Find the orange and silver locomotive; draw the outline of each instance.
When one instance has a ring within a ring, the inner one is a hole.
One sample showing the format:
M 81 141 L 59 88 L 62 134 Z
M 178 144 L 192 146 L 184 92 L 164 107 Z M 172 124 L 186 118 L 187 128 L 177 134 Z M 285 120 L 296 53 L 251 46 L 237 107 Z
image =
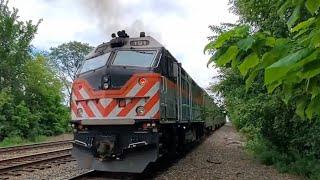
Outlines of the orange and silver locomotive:
M 143 171 L 149 163 L 154 162 L 164 154 L 174 154 L 181 151 L 192 142 L 196 141 L 203 137 L 206 131 L 219 127 L 225 122 L 224 118 L 211 110 L 213 106 L 216 106 L 206 92 L 198 86 L 169 52 L 159 43 L 151 37 L 147 36 L 142 32 L 138 38 L 131 38 L 123 31 L 119 31 L 117 37 L 114 33 L 110 42 L 101 44 L 90 53 L 86 58 L 78 72 L 72 87 L 71 112 L 74 130 L 74 145 L 72 153 L 81 167 L 102 171 L 119 172 L 131 172 L 138 173 Z

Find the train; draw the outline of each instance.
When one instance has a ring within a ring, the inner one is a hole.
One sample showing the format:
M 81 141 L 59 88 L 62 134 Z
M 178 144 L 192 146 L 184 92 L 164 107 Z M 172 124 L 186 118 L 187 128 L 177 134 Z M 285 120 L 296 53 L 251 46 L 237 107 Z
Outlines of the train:
M 222 126 L 226 122 L 222 111 L 217 111 L 218 107 L 210 95 L 196 83 L 169 51 L 155 39 L 150 36 L 146 36 L 145 32 L 140 32 L 140 36 L 132 38 L 124 31 L 118 31 L 117 34 L 113 33 L 111 40 L 98 46 L 88 54 L 77 72 L 76 77 L 72 85 L 72 96 L 70 101 L 71 113 L 71 122 L 74 132 L 72 155 L 77 161 L 80 167 L 100 171 L 114 172 L 137 173 L 143 172 L 150 163 L 154 163 L 163 156 L 173 156 L 180 153 L 194 142 L 199 142 L 208 133 Z

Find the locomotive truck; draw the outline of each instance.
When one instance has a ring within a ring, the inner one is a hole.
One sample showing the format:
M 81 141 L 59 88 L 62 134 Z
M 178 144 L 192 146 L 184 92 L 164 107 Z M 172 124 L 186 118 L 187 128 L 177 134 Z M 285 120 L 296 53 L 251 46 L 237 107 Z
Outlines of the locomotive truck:
M 101 171 L 140 173 L 146 168 L 148 164 L 154 162 L 164 155 L 173 155 L 183 151 L 188 145 L 201 139 L 206 133 L 219 127 L 224 124 L 225 120 L 221 114 L 214 112 L 216 105 L 211 97 L 194 81 L 165 47 L 153 38 L 141 32 L 140 37 L 130 38 L 125 31 L 120 31 L 116 34 L 112 34 L 112 39 L 108 42 L 100 45 L 87 55 L 78 71 L 72 86 L 71 111 L 72 118 L 71 122 L 74 129 L 74 140 L 72 154 L 76 159 L 81 167 Z

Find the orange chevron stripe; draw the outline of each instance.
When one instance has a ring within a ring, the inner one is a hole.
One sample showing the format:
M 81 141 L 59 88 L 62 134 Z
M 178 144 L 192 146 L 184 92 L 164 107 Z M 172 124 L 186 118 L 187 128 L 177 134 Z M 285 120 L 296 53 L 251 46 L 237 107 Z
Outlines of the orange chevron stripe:
M 85 111 L 89 118 L 90 117 L 95 117 L 94 113 L 92 111 L 88 106 L 86 102 L 82 101 L 80 102 Z
M 99 110 L 104 117 L 106 117 L 111 113 L 114 108 L 116 108 L 117 104 L 117 102 L 114 98 L 110 103 L 110 104 L 105 107 L 107 108 L 103 108 L 102 105 L 101 106 L 101 107 L 99 106 L 98 110 Z M 103 109 L 99 109 L 101 108 L 102 108 Z
M 123 117 L 127 115 L 132 109 L 139 101 L 141 99 L 133 99 L 130 104 L 128 104 L 125 108 L 121 110 L 117 116 Z M 153 80 L 152 82 L 148 82 L 135 96 L 142 96 L 146 94 L 155 84 L 155 83 Z
M 89 117 L 93 117 L 95 116 L 91 109 L 90 109 L 85 101 L 80 101 L 81 104 L 84 109 L 84 110 Z M 79 91 L 74 91 L 74 93 L 77 99 L 83 99 L 83 98 L 80 93 Z

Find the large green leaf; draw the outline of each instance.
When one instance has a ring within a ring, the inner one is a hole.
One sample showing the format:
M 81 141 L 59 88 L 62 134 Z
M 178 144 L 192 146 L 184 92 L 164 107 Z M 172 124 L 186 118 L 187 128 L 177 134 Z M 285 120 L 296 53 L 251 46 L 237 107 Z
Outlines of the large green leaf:
M 215 51 L 213 55 L 212 55 L 207 63 L 207 67 L 212 63 L 217 60 L 217 59 L 221 54 L 222 50 L 220 49 L 216 51 Z
M 307 0 L 305 4 L 306 7 L 311 14 L 315 14 L 318 9 L 319 9 L 320 5 L 320 0 Z
M 207 52 L 205 51 L 212 50 L 214 49 L 214 41 L 209 42 L 205 47 L 204 50 L 204 54 Z
M 307 109 L 305 111 L 306 114 L 308 119 L 311 119 L 312 118 L 314 114 L 320 114 L 319 107 L 320 109 L 320 96 L 316 96 L 318 97 L 313 98 L 307 107 Z
M 318 31 L 312 31 L 314 32 L 310 33 L 310 39 L 311 37 L 310 46 L 312 48 L 319 48 L 320 46 L 320 30 L 316 30 Z
M 277 12 L 280 16 L 284 16 L 288 8 L 290 8 L 292 6 L 291 1 L 287 0 L 289 1 L 285 1 L 285 3 L 283 3 L 280 7 Z
M 293 69 L 297 71 L 299 71 L 298 74 L 301 71 L 304 65 L 305 65 L 318 59 L 318 54 L 319 56 L 320 52 L 316 50 L 309 55 L 303 59 L 296 63 L 294 65 Z
M 287 23 L 287 24 L 289 28 L 293 27 L 293 26 L 300 17 L 301 6 L 296 6 L 294 10 Z
M 266 46 L 274 47 L 276 42 L 276 39 L 273 37 L 267 37 L 265 43 Z
M 307 20 L 300 23 L 294 27 L 292 28 L 291 32 L 295 32 L 305 29 L 309 27 L 315 23 L 315 18 L 313 17 L 311 18 L 310 18 Z
M 232 34 L 233 32 L 233 37 L 239 38 L 243 38 L 249 35 L 249 33 L 250 27 L 247 25 L 243 25 L 239 26 L 233 29 Z
M 246 75 L 250 68 L 252 68 L 256 66 L 259 62 L 259 58 L 256 53 L 252 53 L 244 59 L 243 63 L 239 66 L 238 67 L 240 71 L 240 73 L 244 76 Z
M 284 83 L 282 87 L 282 92 L 283 90 L 284 96 L 282 98 L 285 103 L 285 104 L 289 104 L 288 103 L 292 96 L 293 92 L 293 88 L 292 84 L 286 83 Z
M 224 43 L 228 41 L 232 38 L 241 38 L 246 37 L 249 33 L 249 27 L 250 26 L 244 25 L 236 27 L 235 28 L 229 31 L 223 33 L 214 41 L 212 45 L 211 45 L 206 48 L 205 47 L 205 51 L 209 49 L 207 48 L 213 48 L 218 49 L 222 47 Z
M 238 47 L 236 46 L 230 46 L 227 51 L 223 54 L 217 59 L 216 63 L 218 66 L 222 66 L 228 63 L 232 60 L 235 59 L 239 51 Z
M 250 36 L 246 38 L 239 41 L 237 44 L 240 49 L 246 51 L 250 48 L 252 47 L 252 45 L 254 42 L 255 41 L 253 37 Z
M 267 84 L 267 85 L 280 80 L 294 67 L 293 65 L 307 56 L 313 51 L 305 47 L 305 49 L 302 49 L 281 59 L 270 66 L 266 68 L 265 73 L 265 84 Z
M 222 47 L 225 42 L 229 41 L 232 37 L 233 34 L 232 31 L 228 31 L 228 32 L 223 33 L 214 41 L 208 44 L 209 46 L 205 48 L 205 50 L 212 49 L 218 49 Z
M 268 93 L 272 93 L 276 88 L 280 86 L 282 82 L 281 81 L 278 81 L 274 82 L 270 84 L 269 84 L 266 86 L 267 88 Z
M 301 78 L 308 79 L 309 79 L 319 74 L 320 74 L 320 60 L 318 59 L 319 60 L 312 61 L 304 65 L 302 71 L 298 74 Z

